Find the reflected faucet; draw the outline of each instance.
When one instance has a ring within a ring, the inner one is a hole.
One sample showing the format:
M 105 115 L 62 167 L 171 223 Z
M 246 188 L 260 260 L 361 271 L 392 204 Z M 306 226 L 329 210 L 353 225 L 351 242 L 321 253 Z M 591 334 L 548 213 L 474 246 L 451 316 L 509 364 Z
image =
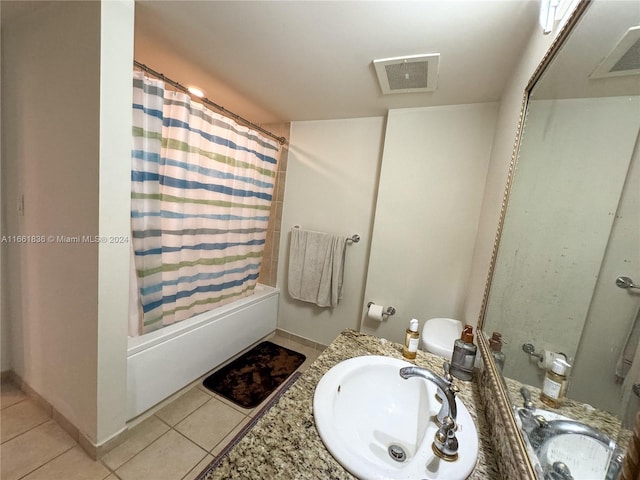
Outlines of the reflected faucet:
M 444 367 L 446 374 L 444 379 L 430 370 L 423 368 L 414 366 L 401 368 L 399 372 L 400 376 L 405 379 L 416 377 L 422 378 L 430 381 L 435 384 L 438 389 L 439 396 L 442 400 L 442 406 L 436 417 L 436 422 L 439 427 L 434 439 L 433 446 L 434 453 L 439 457 L 447 461 L 455 461 L 458 456 L 458 442 L 455 436 L 457 411 L 455 395 L 459 390 L 457 386 L 452 384 L 451 377 L 448 373 L 448 363 L 445 362 Z

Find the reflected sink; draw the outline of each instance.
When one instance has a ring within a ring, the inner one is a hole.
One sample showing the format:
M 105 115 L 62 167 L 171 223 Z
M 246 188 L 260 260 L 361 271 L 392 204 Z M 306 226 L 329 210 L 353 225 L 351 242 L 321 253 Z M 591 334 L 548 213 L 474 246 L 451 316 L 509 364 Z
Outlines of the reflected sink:
M 519 408 L 518 412 L 523 428 L 540 465 L 539 467 L 543 475 L 553 469 L 554 464 L 561 462 L 575 479 L 603 479 L 612 480 L 616 478 L 621 466 L 622 458 L 622 452 L 614 441 L 603 433 L 585 424 L 575 421 L 556 413 L 543 410 L 530 410 Z M 540 422 L 539 417 L 545 418 L 545 422 Z
M 476 427 L 466 407 L 456 397 L 458 427 L 456 434 L 459 444 L 458 459 L 452 462 L 443 460 L 436 456 L 432 448 L 433 439 L 438 427 L 433 420 L 442 405 L 435 397 L 437 388 L 432 382 L 419 378 L 402 379 L 399 374 L 400 368 L 415 365 L 395 358 L 379 356 L 362 356 L 346 360 L 336 365 L 322 377 L 316 388 L 313 403 L 313 411 L 317 429 L 324 444 L 337 461 L 352 474 L 361 479 L 402 479 L 413 480 L 430 479 L 463 480 L 471 473 L 476 463 L 478 452 L 478 440 Z
M 543 418 L 548 421 L 563 420 L 571 420 L 567 417 L 558 413 L 542 409 L 538 409 L 536 408 L 530 409 L 519 407 L 516 410 L 517 414 L 525 429 L 525 431 L 533 427 L 535 418 L 539 416 Z

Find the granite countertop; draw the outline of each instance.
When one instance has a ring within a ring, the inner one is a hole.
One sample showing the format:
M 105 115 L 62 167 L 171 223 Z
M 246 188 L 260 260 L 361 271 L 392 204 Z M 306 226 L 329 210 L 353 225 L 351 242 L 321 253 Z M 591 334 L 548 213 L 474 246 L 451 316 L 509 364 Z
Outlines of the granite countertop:
M 375 337 L 352 330 L 344 330 L 277 402 L 230 451 L 215 470 L 209 472 L 206 479 L 277 479 L 315 480 L 319 479 L 350 480 L 355 478 L 340 465 L 326 449 L 316 429 L 313 418 L 312 405 L 315 388 L 320 379 L 331 367 L 348 358 L 365 355 L 383 355 L 402 359 L 401 344 L 383 341 Z M 474 382 L 456 381 L 460 391 L 458 395 L 469 411 L 475 422 L 479 435 L 479 454 L 475 469 L 468 478 L 473 480 L 500 479 L 477 386 Z M 419 350 L 415 361 L 416 365 L 429 368 L 439 374 L 443 373 L 442 368 L 443 358 Z
M 523 384 L 513 379 L 505 378 L 505 382 L 510 397 L 514 404 L 519 407 L 523 406 L 523 402 L 520 390 L 524 385 L 529 390 L 534 407 L 563 415 L 573 420 L 586 424 L 603 432 L 611 438 L 616 440 L 621 449 L 625 450 L 632 433 L 631 431 L 621 428 L 621 420 L 612 414 L 602 410 L 597 409 L 588 404 L 582 403 L 569 399 L 565 399 L 560 407 L 554 408 L 548 406 L 542 403 L 540 399 L 541 389 L 533 386 Z

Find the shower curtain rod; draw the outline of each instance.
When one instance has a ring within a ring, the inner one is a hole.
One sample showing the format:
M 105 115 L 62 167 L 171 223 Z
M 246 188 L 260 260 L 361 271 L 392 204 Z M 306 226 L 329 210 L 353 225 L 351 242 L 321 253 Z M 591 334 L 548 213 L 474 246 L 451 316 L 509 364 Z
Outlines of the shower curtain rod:
M 196 97 L 198 101 L 214 108 L 221 112 L 226 116 L 230 117 L 235 120 L 258 131 L 275 140 L 281 145 L 287 144 L 287 140 L 285 137 L 281 137 L 238 115 L 204 97 Z M 133 62 L 135 66 L 155 77 L 162 80 L 185 93 L 190 94 L 189 89 L 178 82 L 167 77 L 163 74 L 154 70 L 146 65 L 134 60 Z

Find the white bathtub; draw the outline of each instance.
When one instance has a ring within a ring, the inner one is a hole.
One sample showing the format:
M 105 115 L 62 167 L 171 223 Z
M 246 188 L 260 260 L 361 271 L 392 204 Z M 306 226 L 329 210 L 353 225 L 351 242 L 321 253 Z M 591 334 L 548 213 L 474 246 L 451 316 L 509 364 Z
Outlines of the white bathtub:
M 129 337 L 127 356 L 127 419 L 132 419 L 244 350 L 259 340 L 276 330 L 279 289 L 258 284 L 253 295 L 186 320 L 139 337 Z

